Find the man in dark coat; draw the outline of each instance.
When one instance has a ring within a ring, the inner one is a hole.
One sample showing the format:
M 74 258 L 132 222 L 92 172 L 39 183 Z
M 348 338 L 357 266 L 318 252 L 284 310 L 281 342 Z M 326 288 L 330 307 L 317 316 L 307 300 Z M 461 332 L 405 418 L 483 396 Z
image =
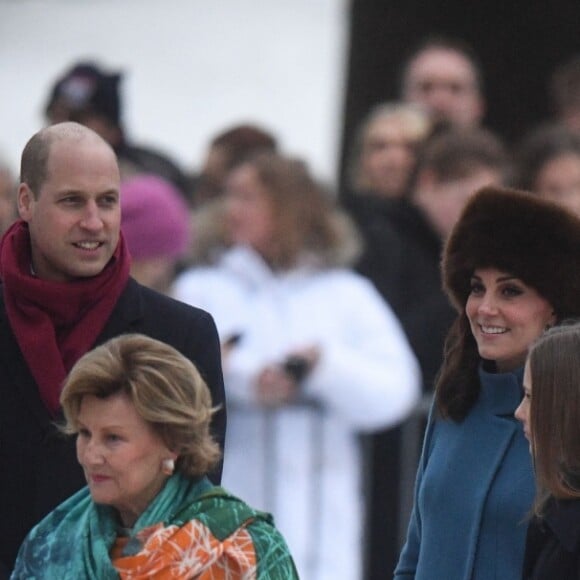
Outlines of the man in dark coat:
M 31 138 L 22 153 L 21 180 L 17 196 L 20 219 L 5 233 L 0 245 L 0 530 L 0 579 L 3 567 L 11 570 L 20 543 L 33 525 L 66 498 L 85 484 L 83 473 L 76 460 L 74 442 L 60 434 L 54 426 L 61 416 L 59 401 L 60 387 L 68 371 L 84 353 L 112 337 L 125 333 L 142 333 L 172 345 L 196 364 L 211 389 L 214 405 L 222 405 L 213 419 L 212 429 L 222 448 L 226 421 L 219 341 L 213 320 L 208 313 L 181 303 L 141 286 L 129 276 L 130 258 L 120 231 L 119 169 L 114 150 L 93 131 L 79 124 L 67 122 L 43 129 Z M 221 477 L 221 464 L 211 478 L 218 484 Z

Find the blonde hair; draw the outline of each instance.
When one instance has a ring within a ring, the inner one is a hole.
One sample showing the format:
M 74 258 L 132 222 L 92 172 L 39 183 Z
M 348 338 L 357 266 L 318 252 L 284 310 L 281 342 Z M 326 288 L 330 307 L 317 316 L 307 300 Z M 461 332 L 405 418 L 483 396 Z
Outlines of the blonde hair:
M 356 132 L 353 146 L 348 165 L 348 173 L 349 185 L 358 192 L 366 187 L 366 178 L 362 170 L 362 160 L 370 132 L 376 124 L 385 120 L 397 122 L 402 125 L 409 140 L 418 145 L 425 141 L 432 131 L 432 123 L 427 112 L 417 105 L 398 102 L 385 102 L 375 106 L 362 121 Z
M 221 455 L 219 446 L 212 438 L 210 431 L 211 418 L 218 408 L 212 406 L 210 391 L 194 364 L 174 348 L 162 342 L 140 334 L 126 334 L 112 339 L 84 355 L 72 368 L 64 384 L 60 399 L 66 421 L 63 431 L 75 435 L 78 431 L 78 418 L 83 397 L 90 395 L 102 398 L 121 393 L 128 396 L 140 416 L 161 438 L 167 447 L 178 454 L 176 469 L 184 475 L 195 478 L 205 475 L 217 464 Z

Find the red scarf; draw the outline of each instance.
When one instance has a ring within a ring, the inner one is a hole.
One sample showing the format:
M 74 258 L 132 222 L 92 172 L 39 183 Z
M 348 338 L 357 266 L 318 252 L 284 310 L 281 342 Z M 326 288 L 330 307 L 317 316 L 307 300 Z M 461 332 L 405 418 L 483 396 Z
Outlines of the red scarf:
M 3 282 L 3 291 L 8 319 L 24 357 L 38 386 L 41 398 L 53 417 L 59 408 L 59 396 L 65 376 L 77 360 L 91 348 L 108 319 L 129 278 L 130 258 L 122 234 L 112 259 L 98 276 L 77 279 L 71 282 L 54 282 L 34 277 L 31 273 L 31 254 L 29 233 L 27 224 L 19 219 L 4 235 L 0 243 L 0 276 Z

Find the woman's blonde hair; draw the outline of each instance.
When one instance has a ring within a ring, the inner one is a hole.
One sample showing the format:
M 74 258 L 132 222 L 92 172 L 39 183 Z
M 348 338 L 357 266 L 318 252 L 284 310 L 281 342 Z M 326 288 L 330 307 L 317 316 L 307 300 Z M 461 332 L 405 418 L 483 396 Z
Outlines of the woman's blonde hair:
M 72 368 L 64 384 L 60 399 L 66 421 L 63 431 L 75 435 L 78 431 L 78 417 L 83 397 L 90 395 L 103 398 L 122 393 L 130 399 L 139 415 L 161 438 L 167 447 L 178 454 L 176 469 L 184 475 L 195 478 L 205 475 L 217 464 L 221 455 L 219 447 L 210 434 L 210 421 L 217 408 L 212 408 L 210 391 L 194 364 L 174 348 L 162 342 L 140 334 L 126 334 L 112 339 L 84 355 Z
M 528 362 L 532 385 L 530 416 L 532 444 L 538 491 L 534 508 L 536 514 L 541 515 L 550 496 L 560 499 L 580 499 L 580 324 L 569 322 L 550 329 L 532 346 L 528 355 Z
M 363 156 L 365 152 L 365 146 L 369 138 L 370 131 L 380 122 L 387 121 L 398 123 L 403 127 L 406 135 L 410 142 L 414 143 L 417 147 L 427 139 L 433 128 L 432 123 L 426 110 L 417 105 L 399 102 L 385 102 L 377 105 L 370 111 L 357 128 L 347 168 L 347 175 L 350 187 L 359 193 L 368 188 L 367 178 L 363 171 Z

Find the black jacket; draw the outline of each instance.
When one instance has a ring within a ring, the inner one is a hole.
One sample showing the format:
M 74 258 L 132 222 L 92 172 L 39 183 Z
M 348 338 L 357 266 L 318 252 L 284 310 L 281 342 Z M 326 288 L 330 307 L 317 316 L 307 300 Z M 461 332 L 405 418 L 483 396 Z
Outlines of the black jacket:
M 432 389 L 436 375 L 443 361 L 443 343 L 456 314 L 442 288 L 440 265 L 442 242 L 420 209 L 406 199 L 380 199 L 373 195 L 353 195 L 348 198 L 345 206 L 357 224 L 365 244 L 363 255 L 357 265 L 357 270 L 372 281 L 398 317 L 421 367 L 424 389 L 428 391 Z
M 25 362 L 8 321 L 0 284 L 0 571 L 3 564 L 11 570 L 23 537 L 40 519 L 86 483 L 76 458 L 74 441 L 59 434 L 40 398 L 37 386 Z M 226 419 L 219 339 L 213 320 L 209 314 L 162 295 L 140 285 L 135 280 L 130 279 L 95 346 L 115 336 L 135 332 L 145 334 L 173 346 L 196 364 L 210 387 L 214 405 L 223 404 L 222 410 L 214 416 L 213 430 L 223 449 Z M 221 465 L 212 478 L 217 484 L 221 477 Z
M 580 580 L 580 500 L 554 500 L 548 505 L 546 513 L 542 519 L 534 518 L 529 525 L 527 536 L 522 580 Z

